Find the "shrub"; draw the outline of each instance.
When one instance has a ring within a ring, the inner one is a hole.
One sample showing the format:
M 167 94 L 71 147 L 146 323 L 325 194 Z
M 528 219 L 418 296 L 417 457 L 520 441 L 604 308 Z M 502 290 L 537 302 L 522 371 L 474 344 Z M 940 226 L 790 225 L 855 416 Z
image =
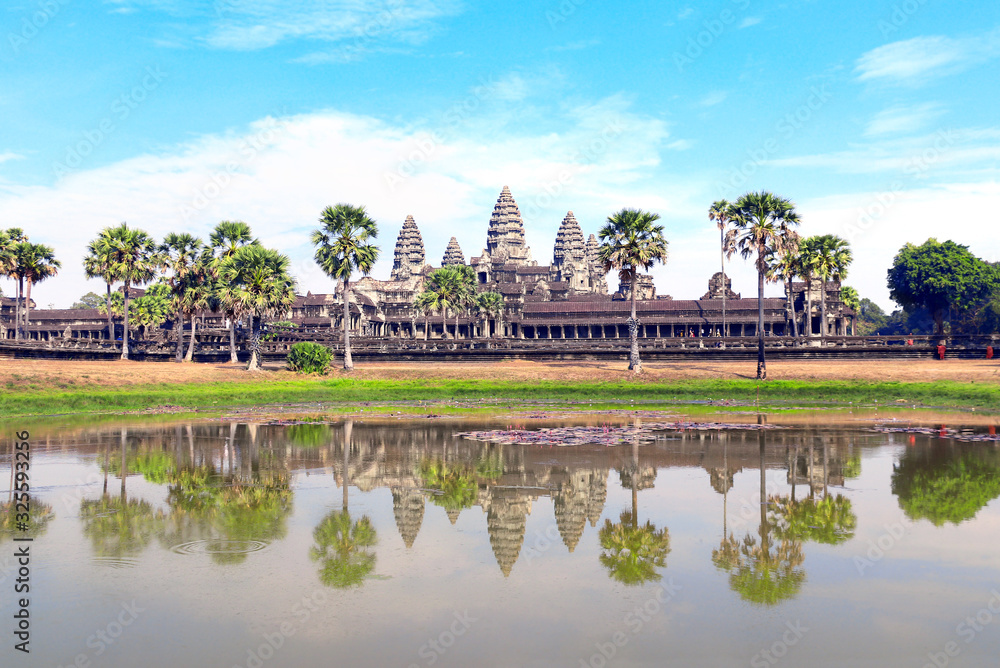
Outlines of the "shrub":
M 309 342 L 300 342 L 291 346 L 287 358 L 288 367 L 294 371 L 302 373 L 325 373 L 334 355 L 330 349 L 320 344 Z

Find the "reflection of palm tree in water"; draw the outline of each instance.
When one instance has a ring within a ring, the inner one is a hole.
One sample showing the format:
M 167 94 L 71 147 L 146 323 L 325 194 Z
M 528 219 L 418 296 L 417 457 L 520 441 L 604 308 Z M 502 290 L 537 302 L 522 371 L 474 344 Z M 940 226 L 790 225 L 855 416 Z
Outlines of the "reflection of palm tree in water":
M 311 548 L 309 554 L 311 559 L 320 562 L 319 578 L 324 584 L 337 588 L 348 588 L 361 585 L 374 571 L 377 556 L 370 549 L 377 544 L 377 534 L 370 519 L 366 515 L 353 522 L 349 512 L 349 460 L 353 429 L 353 420 L 346 420 L 344 425 L 342 497 L 342 510 L 329 513 L 314 530 L 315 545 Z
M 655 570 L 666 566 L 666 555 L 670 552 L 668 529 L 657 530 L 649 519 L 642 527 L 638 522 L 637 493 L 642 472 L 639 466 L 638 441 L 633 438 L 631 466 L 622 471 L 623 484 L 629 481 L 632 493 L 632 504 L 631 513 L 627 510 L 622 512 L 618 523 L 613 523 L 608 518 L 599 533 L 599 539 L 603 552 L 600 557 L 601 564 L 607 568 L 611 578 L 626 585 L 639 585 L 645 582 L 659 580 L 662 576 Z M 636 419 L 636 432 L 639 425 Z
M 785 538 L 772 544 L 766 504 L 765 433 L 763 429 L 758 429 L 760 482 L 760 516 L 759 539 L 749 533 L 740 541 L 731 534 L 723 537 L 719 549 L 713 550 L 712 561 L 717 567 L 730 573 L 730 587 L 745 600 L 759 605 L 772 605 L 795 596 L 799 591 L 805 579 L 805 572 L 799 568 L 804 560 L 800 540 Z

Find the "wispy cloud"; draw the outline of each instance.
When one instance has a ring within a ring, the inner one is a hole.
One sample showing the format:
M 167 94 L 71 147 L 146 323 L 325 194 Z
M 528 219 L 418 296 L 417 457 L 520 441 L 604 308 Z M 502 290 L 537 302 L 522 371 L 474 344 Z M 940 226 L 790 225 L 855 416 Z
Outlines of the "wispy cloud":
M 747 28 L 761 23 L 763 19 L 759 17 L 745 17 L 741 22 L 737 28 L 742 29 Z
M 15 160 L 23 159 L 26 157 L 23 155 L 8 151 L 0 153 L 0 164 L 8 161 Z
M 1000 28 L 982 36 L 955 38 L 940 36 L 925 36 L 887 44 L 863 54 L 856 63 L 855 71 L 860 81 L 893 81 L 909 83 L 920 83 L 931 78 L 956 72 L 972 65 L 1000 56 Z
M 929 102 L 913 106 L 896 106 L 880 111 L 869 123 L 864 134 L 872 137 L 893 134 L 901 134 L 917 132 L 922 130 L 931 122 L 946 113 L 946 109 L 938 103 Z
M 596 38 L 576 41 L 561 45 L 548 46 L 545 50 L 549 52 L 562 52 L 583 50 L 598 45 L 602 42 Z
M 699 104 L 704 107 L 709 107 L 717 105 L 723 102 L 728 97 L 728 93 L 725 91 L 713 91 L 700 100 Z

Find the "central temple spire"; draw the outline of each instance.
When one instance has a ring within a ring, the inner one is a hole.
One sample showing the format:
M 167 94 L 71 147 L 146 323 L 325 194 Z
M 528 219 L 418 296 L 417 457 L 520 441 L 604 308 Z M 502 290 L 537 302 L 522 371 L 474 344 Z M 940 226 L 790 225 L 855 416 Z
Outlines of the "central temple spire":
M 504 186 L 494 208 L 489 224 L 487 235 L 487 244 L 483 254 L 493 261 L 521 265 L 533 264 L 530 249 L 526 244 L 523 223 L 519 209 L 508 187 Z

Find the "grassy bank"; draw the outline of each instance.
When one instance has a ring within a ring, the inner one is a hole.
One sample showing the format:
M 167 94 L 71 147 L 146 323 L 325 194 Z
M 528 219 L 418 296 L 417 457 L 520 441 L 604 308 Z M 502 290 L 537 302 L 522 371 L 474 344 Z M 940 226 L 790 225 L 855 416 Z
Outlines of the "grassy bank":
M 540 402 L 677 401 L 723 400 L 751 404 L 758 398 L 764 403 L 884 404 L 904 402 L 925 406 L 1000 410 L 1000 384 L 946 381 L 928 382 L 873 382 L 849 380 L 777 380 L 758 383 L 752 380 L 710 379 L 654 382 L 568 382 L 541 380 L 536 382 L 444 379 L 396 380 L 314 377 L 291 380 L 273 380 L 262 376 L 261 381 L 128 386 L 115 389 L 95 388 L 5 391 L 0 399 L 0 418 L 39 415 L 136 411 L 165 406 L 201 409 L 304 402 L 343 403 L 455 400 L 497 402 L 512 400 Z

